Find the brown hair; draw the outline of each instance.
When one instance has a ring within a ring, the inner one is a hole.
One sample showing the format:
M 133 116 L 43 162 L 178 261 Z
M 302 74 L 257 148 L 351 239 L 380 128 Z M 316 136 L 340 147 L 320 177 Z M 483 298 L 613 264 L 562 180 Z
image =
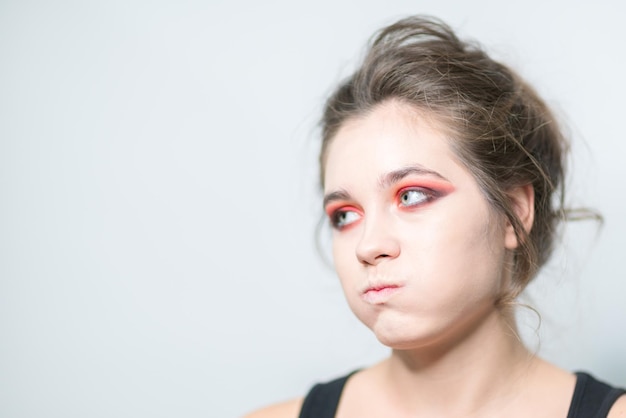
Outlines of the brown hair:
M 502 297 L 501 302 L 511 302 L 526 286 L 550 256 L 559 221 L 564 218 L 564 161 L 569 147 L 552 113 L 531 87 L 507 67 L 493 60 L 477 45 L 460 40 L 446 24 L 435 18 L 417 16 L 404 19 L 381 30 L 373 40 L 361 65 L 356 72 L 341 84 L 327 101 L 322 122 L 322 144 L 320 156 L 321 179 L 323 184 L 325 158 L 329 143 L 346 120 L 360 116 L 387 100 L 395 99 L 435 116 L 453 140 L 451 144 L 460 160 L 472 173 L 492 207 L 506 216 L 514 228 L 519 244 L 515 251 L 512 287 Z M 529 233 L 524 228 L 507 195 L 513 187 L 532 185 L 535 197 L 534 210 L 534 223 Z

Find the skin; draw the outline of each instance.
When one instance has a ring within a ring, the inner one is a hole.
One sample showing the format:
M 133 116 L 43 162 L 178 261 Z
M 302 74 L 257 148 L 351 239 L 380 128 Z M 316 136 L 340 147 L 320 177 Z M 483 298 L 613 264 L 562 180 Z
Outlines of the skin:
M 518 337 L 512 312 L 498 307 L 497 298 L 509 284 L 512 252 L 518 244 L 513 228 L 507 220 L 492 209 L 471 174 L 458 160 L 434 120 L 397 101 L 387 101 L 362 117 L 346 121 L 330 144 L 325 162 L 325 209 L 333 226 L 333 252 L 335 264 L 348 304 L 357 317 L 392 351 L 389 358 L 352 376 L 346 384 L 337 413 L 338 418 L 391 416 L 396 417 L 565 417 L 574 391 L 575 376 L 536 357 L 526 349 Z M 527 186 L 509 191 L 519 218 L 528 230 L 533 226 L 533 187 Z M 303 399 L 297 399 L 258 411 L 248 417 L 297 417 Z M 626 416 L 626 397 L 622 397 L 611 410 L 610 417 Z

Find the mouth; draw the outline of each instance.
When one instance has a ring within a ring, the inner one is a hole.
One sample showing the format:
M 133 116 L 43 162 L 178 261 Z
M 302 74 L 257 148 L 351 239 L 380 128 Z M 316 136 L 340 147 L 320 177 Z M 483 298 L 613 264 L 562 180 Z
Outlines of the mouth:
M 386 303 L 390 299 L 397 293 L 401 290 L 401 286 L 392 284 L 384 285 L 372 286 L 366 289 L 362 294 L 362 299 L 369 304 L 378 305 Z

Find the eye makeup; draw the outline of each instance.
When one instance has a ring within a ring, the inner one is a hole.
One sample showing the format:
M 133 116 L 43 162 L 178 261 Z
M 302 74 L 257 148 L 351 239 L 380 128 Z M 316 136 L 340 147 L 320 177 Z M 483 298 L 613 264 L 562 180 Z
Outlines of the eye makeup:
M 381 195 L 385 199 L 389 198 L 399 209 L 408 211 L 417 210 L 453 192 L 455 188 L 447 179 L 435 172 L 411 166 L 400 170 L 393 171 L 382 177 L 378 187 L 374 192 Z M 341 231 L 358 224 L 364 215 L 364 211 L 351 202 L 356 202 L 345 189 L 340 189 L 327 194 L 324 198 L 325 211 L 333 228 Z M 386 193 L 392 192 L 391 196 Z
M 396 193 L 396 199 L 397 203 L 401 208 L 410 209 L 418 208 L 450 193 L 455 189 L 450 183 L 441 181 L 422 181 L 406 182 L 409 185 L 400 185 L 399 189 Z
M 326 206 L 326 212 L 332 226 L 338 230 L 344 230 L 358 223 L 363 216 L 363 212 L 359 209 L 352 205 L 343 205 L 338 201 L 337 204 Z

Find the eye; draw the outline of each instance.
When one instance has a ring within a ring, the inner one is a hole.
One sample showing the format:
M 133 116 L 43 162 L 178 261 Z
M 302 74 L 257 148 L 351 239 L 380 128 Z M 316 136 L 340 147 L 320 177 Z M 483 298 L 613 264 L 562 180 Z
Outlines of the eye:
M 330 220 L 333 227 L 339 230 L 343 229 L 360 220 L 361 214 L 357 210 L 349 208 L 344 208 L 334 211 L 330 216 Z
M 410 207 L 419 205 L 430 201 L 433 196 L 430 192 L 424 189 L 410 189 L 402 191 L 399 195 L 399 204 L 405 207 Z

